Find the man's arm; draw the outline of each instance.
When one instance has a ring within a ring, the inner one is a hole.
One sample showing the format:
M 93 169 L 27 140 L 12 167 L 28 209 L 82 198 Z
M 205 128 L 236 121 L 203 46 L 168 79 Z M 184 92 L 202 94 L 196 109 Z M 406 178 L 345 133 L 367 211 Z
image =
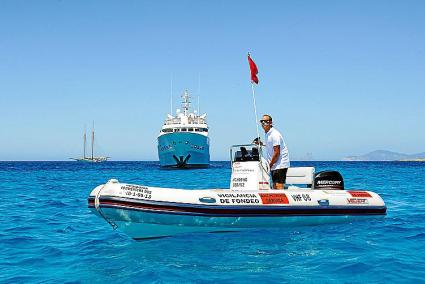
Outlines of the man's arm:
M 280 155 L 280 145 L 275 145 L 277 146 L 273 146 L 274 152 L 271 160 L 269 164 L 270 166 L 271 169 L 274 164 L 278 159 Z

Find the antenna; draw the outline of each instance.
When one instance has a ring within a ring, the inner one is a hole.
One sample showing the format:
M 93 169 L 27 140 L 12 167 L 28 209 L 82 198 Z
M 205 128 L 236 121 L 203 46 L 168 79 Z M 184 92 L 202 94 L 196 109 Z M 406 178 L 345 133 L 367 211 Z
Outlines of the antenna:
M 173 115 L 173 76 L 171 76 L 171 80 L 170 93 L 170 115 Z
M 199 116 L 200 110 L 200 105 L 199 105 L 201 90 L 201 76 L 199 72 L 198 77 L 198 103 L 197 101 L 198 114 Z

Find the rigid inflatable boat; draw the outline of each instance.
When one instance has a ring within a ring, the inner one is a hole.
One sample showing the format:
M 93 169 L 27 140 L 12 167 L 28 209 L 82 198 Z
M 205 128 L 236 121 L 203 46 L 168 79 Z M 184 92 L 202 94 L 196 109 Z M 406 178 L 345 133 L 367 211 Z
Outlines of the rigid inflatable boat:
M 242 231 L 247 229 L 283 227 L 345 221 L 366 216 L 386 214 L 386 205 L 380 196 L 374 192 L 362 190 L 345 190 L 342 176 L 337 171 L 326 171 L 315 173 L 314 167 L 296 167 L 288 169 L 286 181 L 287 188 L 280 190 L 270 189 L 270 182 L 268 164 L 261 156 L 261 147 L 254 145 L 236 145 L 231 148 L 231 165 L 232 169 L 230 189 L 191 190 L 153 187 L 121 183 L 115 179 L 111 179 L 105 184 L 97 186 L 90 194 L 87 205 L 99 216 L 105 219 L 114 229 L 118 229 L 135 239 L 143 239 L 170 236 L 182 233 L 205 232 Z

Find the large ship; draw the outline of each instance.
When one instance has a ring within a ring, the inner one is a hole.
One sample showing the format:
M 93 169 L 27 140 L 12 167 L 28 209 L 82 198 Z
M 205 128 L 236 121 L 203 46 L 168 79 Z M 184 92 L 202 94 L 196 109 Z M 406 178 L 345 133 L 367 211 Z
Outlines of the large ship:
M 206 114 L 199 115 L 196 111 L 191 111 L 190 103 L 190 97 L 187 90 L 182 96 L 182 110 L 177 109 L 175 116 L 169 114 L 162 127 L 158 137 L 158 154 L 161 167 L 191 168 L 200 167 L 208 167 L 210 160 L 209 147 L 208 126 L 206 120 Z

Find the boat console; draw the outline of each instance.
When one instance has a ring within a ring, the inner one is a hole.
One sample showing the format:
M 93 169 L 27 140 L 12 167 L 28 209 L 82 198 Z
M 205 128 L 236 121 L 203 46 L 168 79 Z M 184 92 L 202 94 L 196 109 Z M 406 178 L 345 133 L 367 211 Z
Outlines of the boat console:
M 231 190 L 240 190 L 257 188 L 261 190 L 269 190 L 271 185 L 270 182 L 269 167 L 267 162 L 263 157 L 264 147 L 253 144 L 248 144 L 244 145 L 233 145 L 230 152 L 232 164 L 232 169 Z M 286 182 L 285 184 L 288 189 L 308 188 L 313 189 L 340 190 L 344 190 L 344 183 L 342 175 L 336 171 L 323 171 L 315 173 L 315 167 L 290 167 L 287 172 Z
M 254 144 L 248 144 L 244 145 L 233 145 L 230 150 L 232 174 L 230 185 L 230 190 L 240 191 L 250 189 L 248 190 L 256 189 L 265 190 L 270 189 L 270 185 L 269 166 L 267 162 L 263 157 L 262 153 L 263 151 L 262 147 Z

